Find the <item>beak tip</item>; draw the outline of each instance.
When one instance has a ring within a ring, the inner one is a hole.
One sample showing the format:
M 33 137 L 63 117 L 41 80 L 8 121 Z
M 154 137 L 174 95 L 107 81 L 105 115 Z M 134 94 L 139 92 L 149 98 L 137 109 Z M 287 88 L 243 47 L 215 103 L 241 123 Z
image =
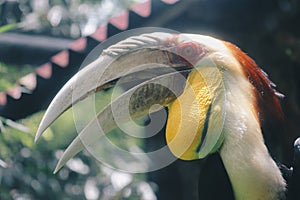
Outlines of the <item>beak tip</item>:
M 34 139 L 34 142 L 37 143 L 40 137 L 38 134 L 39 133 L 37 133 Z
M 37 142 L 45 131 L 51 124 L 53 121 L 52 119 L 47 116 L 50 116 L 46 114 L 48 113 L 46 113 L 40 123 L 36 133 L 34 141 Z
M 53 174 L 55 174 L 59 171 L 61 167 L 58 167 L 58 164 L 53 172 Z
M 36 133 L 35 137 L 34 142 L 37 142 L 40 138 L 45 129 L 41 126 L 43 125 L 41 123 Z
M 57 164 L 53 172 L 53 174 L 55 174 L 65 165 L 68 160 L 65 160 L 64 157 L 63 155 L 62 159 L 61 157 Z

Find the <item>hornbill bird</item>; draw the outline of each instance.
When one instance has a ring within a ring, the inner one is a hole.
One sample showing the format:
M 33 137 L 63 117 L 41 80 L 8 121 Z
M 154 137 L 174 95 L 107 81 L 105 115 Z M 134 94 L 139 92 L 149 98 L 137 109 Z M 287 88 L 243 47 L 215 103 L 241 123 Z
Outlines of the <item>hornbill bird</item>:
M 114 87 L 120 79 L 125 84 L 131 84 L 128 90 L 113 100 L 97 114 L 95 118 L 89 123 L 85 127 L 66 149 L 55 170 L 56 172 L 71 158 L 87 146 L 94 143 L 95 139 L 109 132 L 132 118 L 137 118 L 166 107 L 168 111 L 168 117 L 166 127 L 166 140 L 169 149 L 176 157 L 185 160 L 203 159 L 213 153 L 219 153 L 231 183 L 235 199 L 285 199 L 287 184 L 278 166 L 271 156 L 265 144 L 262 129 L 262 124 L 266 117 L 282 118 L 282 112 L 278 97 L 281 95 L 274 90 L 274 85 L 254 61 L 233 44 L 207 36 L 192 34 L 175 34 L 160 32 L 154 32 L 131 37 L 117 43 L 104 50 L 99 58 L 77 73 L 73 78 L 69 80 L 52 101 L 45 114 L 37 131 L 36 140 L 40 137 L 47 127 L 59 117 L 66 110 L 88 96 L 99 91 Z M 163 106 L 154 106 L 156 103 Z

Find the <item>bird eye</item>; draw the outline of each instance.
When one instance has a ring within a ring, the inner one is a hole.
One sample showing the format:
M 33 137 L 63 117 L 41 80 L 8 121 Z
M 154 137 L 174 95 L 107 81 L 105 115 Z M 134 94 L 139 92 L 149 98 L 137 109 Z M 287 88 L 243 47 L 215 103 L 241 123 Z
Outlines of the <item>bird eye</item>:
M 206 53 L 205 49 L 195 42 L 187 42 L 185 43 L 179 44 L 176 49 L 176 53 L 179 57 L 179 60 L 191 67 L 206 54 Z

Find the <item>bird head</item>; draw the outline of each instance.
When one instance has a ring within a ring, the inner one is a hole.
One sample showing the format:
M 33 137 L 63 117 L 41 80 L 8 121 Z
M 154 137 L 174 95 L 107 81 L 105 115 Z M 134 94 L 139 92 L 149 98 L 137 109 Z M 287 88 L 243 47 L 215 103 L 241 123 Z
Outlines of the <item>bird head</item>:
M 228 93 L 232 92 L 229 83 L 238 85 L 243 89 L 245 83 L 252 90 L 244 92 L 253 102 L 250 106 L 259 122 L 264 109 L 274 112 L 280 112 L 280 107 L 271 83 L 263 71 L 257 66 L 253 60 L 232 44 L 207 36 L 192 34 L 173 34 L 157 32 L 128 38 L 113 45 L 103 51 L 99 58 L 80 71 L 68 81 L 55 97 L 48 108 L 41 122 L 37 132 L 36 139 L 66 110 L 81 100 L 92 94 L 105 89 L 114 87 L 121 80 L 122 84 L 130 84 L 129 88 L 100 111 L 95 118 L 82 131 L 66 150 L 57 167 L 56 171 L 67 161 L 86 146 L 93 143 L 95 137 L 99 137 L 99 133 L 95 129 L 100 123 L 102 134 L 105 134 L 114 129 L 119 124 L 158 110 L 163 107 L 157 107 L 153 109 L 153 105 L 159 104 L 168 108 L 168 115 L 166 131 L 166 140 L 169 148 L 176 157 L 186 160 L 200 159 L 218 150 L 222 145 L 224 138 L 223 128 L 226 117 L 225 105 Z M 112 111 L 114 107 L 118 107 L 117 111 Z M 263 104 L 266 100 L 269 104 Z M 278 109 L 273 109 L 275 105 Z M 129 117 L 125 114 L 129 112 Z

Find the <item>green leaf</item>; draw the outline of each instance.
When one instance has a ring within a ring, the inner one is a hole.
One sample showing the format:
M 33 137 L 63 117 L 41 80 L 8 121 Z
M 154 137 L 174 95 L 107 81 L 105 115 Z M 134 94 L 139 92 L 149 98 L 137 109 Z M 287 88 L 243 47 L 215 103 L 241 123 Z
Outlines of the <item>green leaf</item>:
M 9 24 L 1 26 L 0 27 L 0 33 L 2 33 L 10 31 L 14 29 L 18 28 L 18 24 L 16 23 L 11 23 L 13 24 Z

